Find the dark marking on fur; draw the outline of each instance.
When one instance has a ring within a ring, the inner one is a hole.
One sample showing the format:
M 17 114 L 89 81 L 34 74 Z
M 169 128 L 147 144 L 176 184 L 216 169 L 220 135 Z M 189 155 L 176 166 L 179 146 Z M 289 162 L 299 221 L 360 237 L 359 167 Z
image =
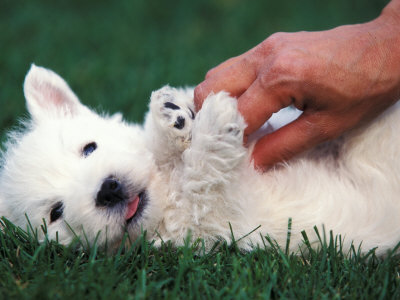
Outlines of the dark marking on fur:
M 194 111 L 193 113 L 192 109 L 189 108 L 189 109 L 191 113 L 191 119 L 194 120 L 195 116 Z
M 51 223 L 57 220 L 63 215 L 63 211 L 64 207 L 63 208 L 63 203 L 60 201 L 53 205 L 53 206 L 50 213 L 50 223 Z
M 233 135 L 236 136 L 240 133 L 240 131 L 238 127 L 233 125 L 232 125 L 228 127 L 227 131 L 228 133 Z
M 183 129 L 185 125 L 185 118 L 181 116 L 178 116 L 177 120 L 175 122 L 174 127 L 180 130 L 181 129 Z
M 175 110 L 179 110 L 180 108 L 180 107 L 171 102 L 165 102 L 164 105 L 164 107 L 170 109 Z

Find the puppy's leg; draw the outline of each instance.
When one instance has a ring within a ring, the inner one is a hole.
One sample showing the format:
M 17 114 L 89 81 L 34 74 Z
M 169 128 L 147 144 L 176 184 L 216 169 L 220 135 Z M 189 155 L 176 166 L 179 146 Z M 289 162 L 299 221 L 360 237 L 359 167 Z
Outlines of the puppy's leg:
M 191 140 L 191 134 L 192 126 L 195 116 L 193 98 L 193 90 L 187 89 L 177 89 L 166 86 L 152 93 L 150 105 L 150 111 L 146 121 L 146 132 L 149 137 L 149 145 L 159 166 L 169 166 L 172 168 L 181 161 L 181 155 L 183 151 L 189 147 Z
M 222 92 L 208 97 L 197 116 L 193 126 L 191 147 L 184 152 L 183 157 L 184 164 L 182 174 L 181 186 L 184 198 L 192 203 L 194 212 L 194 218 L 196 222 L 200 222 L 200 219 L 207 214 L 210 209 L 220 209 L 214 205 L 218 206 L 230 199 L 225 199 L 225 191 L 237 182 L 240 170 L 247 157 L 247 152 L 243 145 L 243 134 L 245 127 L 245 123 L 241 115 L 237 110 L 237 100 L 231 97 L 226 93 Z
M 163 212 L 164 216 L 159 232 L 164 239 L 173 241 L 177 245 L 183 244 L 189 230 L 192 238 L 203 238 L 207 248 L 212 246 L 217 237 L 229 240 L 230 236 L 229 229 L 229 222 L 236 219 L 235 211 L 237 199 L 233 199 L 226 196 L 228 191 L 239 182 L 240 175 L 246 163 L 247 152 L 243 145 L 243 133 L 245 126 L 245 122 L 237 110 L 236 99 L 229 97 L 225 92 L 207 97 L 193 124 L 191 145 L 181 154 L 182 162 L 173 170 L 169 186 L 171 193 L 168 198 L 166 207 Z

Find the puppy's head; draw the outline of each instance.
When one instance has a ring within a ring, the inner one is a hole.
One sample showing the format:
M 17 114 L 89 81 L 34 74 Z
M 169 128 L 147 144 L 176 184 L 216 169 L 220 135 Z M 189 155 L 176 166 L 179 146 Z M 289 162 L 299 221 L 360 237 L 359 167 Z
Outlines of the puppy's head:
M 156 176 L 152 155 L 147 149 L 141 126 L 125 124 L 120 116 L 100 116 L 81 104 L 64 80 L 52 71 L 33 65 L 27 75 L 24 84 L 24 91 L 28 109 L 31 119 L 24 123 L 25 130 L 15 131 L 10 134 L 2 160 L 0 175 L 0 202 L 3 215 L 16 224 L 29 230 L 26 215 L 34 228 L 40 228 L 44 220 L 47 225 L 47 235 L 53 239 L 57 238 L 62 243 L 69 243 L 77 234 L 92 243 L 97 238 L 98 243 L 113 245 L 119 242 L 126 229 L 134 239 L 142 229 L 152 229 L 158 221 L 159 209 L 151 200 L 151 186 Z

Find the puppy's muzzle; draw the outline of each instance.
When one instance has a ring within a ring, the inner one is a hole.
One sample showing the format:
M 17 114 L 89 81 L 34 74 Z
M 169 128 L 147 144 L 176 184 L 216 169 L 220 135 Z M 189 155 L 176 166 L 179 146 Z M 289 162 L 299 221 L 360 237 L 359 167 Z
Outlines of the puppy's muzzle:
M 124 201 L 126 198 L 126 194 L 124 190 L 123 184 L 118 180 L 114 178 L 110 177 L 110 178 L 105 179 L 97 195 L 96 200 L 96 206 L 103 206 L 112 207 L 117 204 Z

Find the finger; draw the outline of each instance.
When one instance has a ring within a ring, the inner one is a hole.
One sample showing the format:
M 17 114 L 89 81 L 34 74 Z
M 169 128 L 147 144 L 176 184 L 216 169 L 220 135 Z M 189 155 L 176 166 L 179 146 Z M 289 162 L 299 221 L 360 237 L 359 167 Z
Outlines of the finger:
M 265 136 L 258 141 L 255 146 L 252 155 L 255 167 L 263 170 L 267 169 L 277 162 L 288 160 L 296 155 L 301 153 L 306 150 L 310 149 L 316 145 L 329 139 L 334 136 L 330 133 L 333 131 L 326 128 L 321 121 L 316 121 L 315 116 L 304 113 L 298 119 L 274 132 Z
M 254 66 L 253 66 L 246 60 L 239 60 L 239 61 L 215 74 L 214 76 L 210 77 L 201 83 L 195 88 L 194 95 L 194 100 L 197 110 L 200 109 L 205 98 L 212 92 L 216 93 L 223 90 L 227 92 L 232 96 L 236 97 L 241 95 L 253 82 L 256 78 L 257 73 Z
M 219 72 L 235 64 L 241 60 L 242 60 L 251 53 L 254 49 L 258 47 L 258 45 L 241 54 L 237 56 L 230 58 L 213 68 L 208 71 L 205 77 L 207 79 L 215 75 Z
M 247 127 L 245 130 L 245 136 L 246 136 L 254 132 L 259 128 L 270 118 L 272 114 L 291 104 L 291 99 L 283 88 L 279 92 L 263 87 L 259 80 L 256 80 L 238 99 L 238 109 L 246 121 Z
M 237 62 L 241 59 L 241 54 L 240 56 L 232 57 L 216 66 L 208 71 L 205 77 L 205 79 L 207 79 L 213 76 L 224 69 L 229 67 Z

